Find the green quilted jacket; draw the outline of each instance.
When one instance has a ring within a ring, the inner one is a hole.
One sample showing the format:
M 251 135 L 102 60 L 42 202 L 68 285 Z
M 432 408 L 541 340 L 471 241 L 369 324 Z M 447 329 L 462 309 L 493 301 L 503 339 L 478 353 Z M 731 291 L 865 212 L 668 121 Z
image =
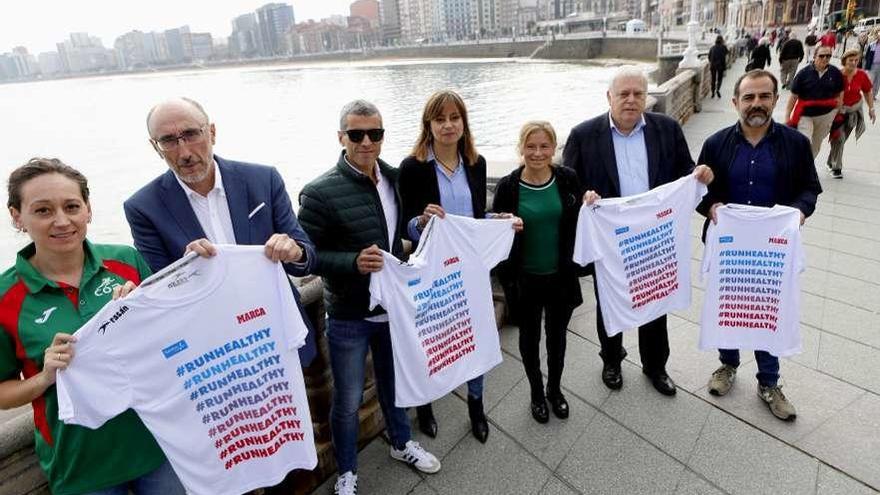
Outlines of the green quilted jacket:
M 401 237 L 405 227 L 402 220 L 399 194 L 397 190 L 398 170 L 379 159 L 380 171 L 384 180 L 388 180 L 394 188 L 398 206 L 397 224 L 392 247 L 388 245 L 388 231 L 377 188 L 369 178 L 353 170 L 345 161 L 342 152 L 336 166 L 305 186 L 299 194 L 300 210 L 298 214 L 299 221 L 316 247 L 317 263 L 314 272 L 322 277 L 324 285 L 324 300 L 327 313 L 331 317 L 341 319 L 361 319 L 386 312 L 379 306 L 373 311 L 369 311 L 369 275 L 361 275 L 356 268 L 356 259 L 360 251 L 374 244 L 400 258 L 403 252 Z

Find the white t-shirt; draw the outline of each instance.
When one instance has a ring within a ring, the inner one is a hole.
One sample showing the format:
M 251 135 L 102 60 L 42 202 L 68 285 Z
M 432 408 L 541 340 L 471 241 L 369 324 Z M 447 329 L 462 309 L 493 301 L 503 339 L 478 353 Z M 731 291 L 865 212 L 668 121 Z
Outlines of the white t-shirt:
M 690 255 L 691 251 L 690 220 L 696 206 L 708 189 L 690 175 L 640 194 L 621 198 L 601 199 L 592 206 L 582 205 L 579 215 L 573 259 L 582 266 L 595 261 L 599 297 L 606 332 L 610 337 L 649 322 L 672 311 L 684 309 L 690 305 Z
M 207 259 L 190 254 L 151 277 L 127 297 L 109 303 L 76 332 L 75 357 L 67 369 L 58 373 L 57 388 L 60 420 L 94 429 L 129 408 L 134 409 L 159 443 L 189 494 L 232 495 L 279 483 L 293 468 L 313 469 L 317 463 L 311 419 L 297 350 L 308 334 L 281 265 L 265 258 L 262 246 L 218 246 L 217 256 Z
M 769 208 L 732 204 L 716 208 L 717 224 L 709 224 L 701 273 L 708 280 L 701 320 L 700 349 L 744 349 L 763 350 L 777 356 L 789 356 L 801 351 L 799 320 L 799 275 L 806 267 L 800 232 L 800 211 L 794 208 L 779 205 Z
M 371 308 L 380 305 L 388 311 L 394 360 L 396 407 L 409 407 L 425 404 L 443 396 L 462 383 L 484 374 L 502 361 L 489 272 L 498 263 L 508 257 L 513 241 L 512 219 L 475 219 L 447 214 L 444 220 L 433 216 L 422 233 L 419 248 L 407 262 L 402 262 L 389 253 L 383 251 L 384 265 L 382 271 L 372 274 L 370 284 Z

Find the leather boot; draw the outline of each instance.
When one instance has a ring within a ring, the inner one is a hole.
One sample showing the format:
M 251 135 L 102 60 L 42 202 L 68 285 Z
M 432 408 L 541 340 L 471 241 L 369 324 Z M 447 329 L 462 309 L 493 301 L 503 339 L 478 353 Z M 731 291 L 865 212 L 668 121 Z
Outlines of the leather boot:
M 473 436 L 482 443 L 486 443 L 488 437 L 489 431 L 488 423 L 483 410 L 483 402 L 482 398 L 475 398 L 468 396 L 468 408 L 472 432 Z
M 431 438 L 436 438 L 438 430 L 438 425 L 433 414 L 432 406 L 431 403 L 416 407 L 419 429 L 420 431 Z

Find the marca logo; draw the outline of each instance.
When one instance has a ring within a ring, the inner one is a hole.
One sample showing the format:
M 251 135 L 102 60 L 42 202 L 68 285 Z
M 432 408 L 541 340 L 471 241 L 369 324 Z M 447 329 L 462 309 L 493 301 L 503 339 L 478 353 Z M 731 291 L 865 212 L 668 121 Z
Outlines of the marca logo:
M 99 330 L 101 334 L 105 333 L 108 326 L 118 321 L 123 315 L 129 311 L 129 307 L 127 305 L 123 305 L 107 320 L 99 326 Z
M 788 244 L 788 240 L 786 238 L 778 237 L 770 237 L 769 239 L 769 243 L 771 244 L 786 245 Z
M 657 213 L 655 218 L 660 219 L 669 215 L 673 212 L 672 208 L 669 208 Z
M 238 324 L 242 324 L 256 318 L 261 317 L 266 315 L 266 310 L 262 307 L 258 307 L 236 316 Z
M 200 276 L 200 271 L 196 270 L 188 274 L 184 274 L 179 272 L 174 274 L 174 278 L 167 284 L 167 288 L 172 289 L 178 287 L 187 283 L 194 277 Z
M 42 314 L 42 316 L 34 320 L 35 323 L 40 324 L 44 324 L 49 318 L 54 311 L 57 310 L 57 307 L 53 307 L 46 309 Z
M 111 277 L 103 277 L 100 285 L 94 290 L 94 295 L 98 297 L 103 296 L 110 295 L 115 287 L 122 286 L 118 281 Z
M 453 264 L 458 263 L 460 262 L 458 256 L 454 256 L 449 258 L 444 261 L 444 267 Z

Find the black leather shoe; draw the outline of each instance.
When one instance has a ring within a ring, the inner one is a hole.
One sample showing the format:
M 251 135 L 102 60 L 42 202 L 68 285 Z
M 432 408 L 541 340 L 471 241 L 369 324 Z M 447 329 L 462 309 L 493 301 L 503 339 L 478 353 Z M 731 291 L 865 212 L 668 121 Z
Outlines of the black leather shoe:
M 676 385 L 672 379 L 664 372 L 656 374 L 646 374 L 651 380 L 652 384 L 657 391 L 664 395 L 671 396 L 676 395 Z
M 531 402 L 531 413 L 534 419 L 539 423 L 543 424 L 549 422 L 549 412 L 547 406 L 546 400 L 542 400 L 538 402 Z
M 604 363 L 602 374 L 602 379 L 604 383 L 609 389 L 616 390 L 621 389 L 623 383 L 620 363 L 612 364 Z
M 438 425 L 434 417 L 431 403 L 416 407 L 419 429 L 420 431 L 431 438 L 436 438 L 438 430 Z
M 482 443 L 486 442 L 488 437 L 489 431 L 487 420 L 484 413 L 482 398 L 473 398 L 468 395 L 468 406 L 472 432 L 473 436 Z
M 556 417 L 560 419 L 567 419 L 569 415 L 569 405 L 562 393 L 547 394 L 547 400 L 550 404 L 550 407 Z

